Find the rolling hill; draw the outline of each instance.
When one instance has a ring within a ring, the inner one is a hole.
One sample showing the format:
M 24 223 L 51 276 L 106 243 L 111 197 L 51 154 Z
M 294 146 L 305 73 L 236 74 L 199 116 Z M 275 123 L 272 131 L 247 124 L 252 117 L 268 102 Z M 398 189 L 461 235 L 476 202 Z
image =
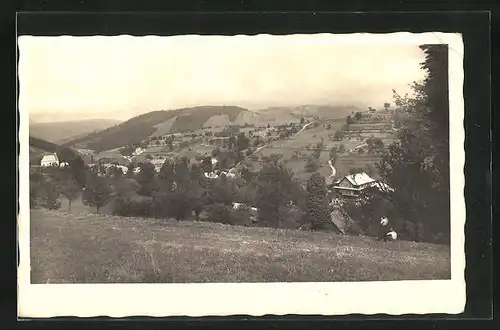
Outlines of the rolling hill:
M 292 109 L 292 115 L 311 116 L 318 117 L 321 119 L 328 119 L 332 118 L 345 117 L 353 113 L 358 112 L 365 111 L 357 106 L 347 105 L 340 105 L 336 106 L 330 105 L 304 105 Z
M 50 153 L 57 153 L 60 161 L 70 161 L 77 155 L 79 155 L 79 153 L 71 148 L 65 148 L 61 146 L 54 143 L 31 136 L 29 138 L 29 146 L 30 164 L 39 165 L 43 155 Z
M 317 106 L 310 105 L 298 107 L 278 107 L 263 109 L 253 112 L 239 106 L 202 106 L 165 111 L 166 110 L 153 111 L 137 116 L 117 125 L 73 139 L 62 145 L 88 149 L 98 152 L 115 149 L 131 144 L 137 143 L 150 137 L 155 136 L 199 130 L 205 127 L 222 127 L 233 124 L 243 125 L 250 124 L 257 126 L 274 125 L 292 122 L 299 122 L 302 116 L 325 118 L 335 118 L 344 117 L 360 109 L 353 106 Z
M 161 130 L 163 134 L 175 133 L 198 130 L 212 117 L 217 116 L 227 116 L 230 122 L 235 121 L 242 112 L 251 112 L 246 109 L 235 106 L 201 106 L 199 107 L 185 108 L 167 111 L 163 110 L 150 112 L 130 119 L 118 125 L 74 139 L 64 144 L 66 146 L 76 146 L 94 150 L 98 152 L 118 148 L 130 144 L 139 142 L 153 135 L 157 135 L 158 131 Z
M 59 122 L 46 122 L 40 123 L 34 122 L 30 122 L 30 135 L 49 142 L 60 144 L 79 137 L 87 135 L 92 132 L 101 130 L 121 123 L 121 120 L 107 119 L 90 119 L 88 120 L 67 121 Z

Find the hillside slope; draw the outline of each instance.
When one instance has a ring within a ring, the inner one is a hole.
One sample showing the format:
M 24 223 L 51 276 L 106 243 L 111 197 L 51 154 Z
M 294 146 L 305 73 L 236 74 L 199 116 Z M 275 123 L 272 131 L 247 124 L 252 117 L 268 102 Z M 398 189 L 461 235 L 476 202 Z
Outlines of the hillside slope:
M 71 148 L 66 148 L 51 142 L 31 136 L 29 138 L 29 148 L 30 164 L 39 165 L 42 158 L 44 154 L 57 153 L 60 161 L 69 161 L 79 154 L 78 152 Z
M 400 241 L 392 242 L 383 242 L 364 237 L 342 236 L 329 233 L 316 233 L 278 229 L 234 226 L 205 222 L 176 221 L 172 220 L 131 218 L 85 213 L 71 213 L 43 210 L 32 210 L 30 219 L 31 235 L 31 266 L 32 283 L 109 283 L 240 282 L 259 282 L 350 281 L 450 279 L 450 253 L 449 246 Z
M 234 106 L 199 106 L 201 107 L 186 108 L 167 111 L 162 110 L 150 112 L 133 118 L 115 126 L 85 136 L 63 144 L 82 147 L 94 150 L 98 152 L 118 148 L 130 144 L 139 142 L 155 134 L 160 129 L 164 132 L 172 133 L 201 129 L 205 123 L 213 116 L 222 115 L 227 115 L 230 120 L 234 121 L 242 111 L 248 111 L 246 109 Z
M 75 138 L 83 134 L 87 135 L 92 132 L 101 130 L 121 123 L 121 120 L 105 119 L 92 119 L 88 120 L 83 120 L 71 121 L 57 122 L 39 123 L 31 122 L 29 127 L 30 135 L 47 141 L 60 144 Z
M 318 117 L 322 119 L 336 118 L 345 117 L 353 113 L 358 112 L 365 111 L 357 106 L 349 105 L 335 105 L 337 106 L 329 105 L 305 105 L 294 108 L 292 112 L 295 115 L 313 116 Z

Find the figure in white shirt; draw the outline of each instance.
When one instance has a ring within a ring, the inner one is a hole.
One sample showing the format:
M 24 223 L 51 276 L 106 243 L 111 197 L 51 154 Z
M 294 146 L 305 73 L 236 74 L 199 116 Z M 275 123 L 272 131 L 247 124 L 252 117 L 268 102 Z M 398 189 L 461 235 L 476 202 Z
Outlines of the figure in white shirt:
M 387 241 L 393 241 L 397 239 L 397 233 L 391 228 L 389 232 L 385 235 L 384 240 Z
M 385 237 L 388 231 L 387 232 L 387 227 L 389 222 L 387 217 L 386 216 L 382 216 L 384 217 L 381 217 L 379 225 L 379 239 L 381 240 L 385 239 Z

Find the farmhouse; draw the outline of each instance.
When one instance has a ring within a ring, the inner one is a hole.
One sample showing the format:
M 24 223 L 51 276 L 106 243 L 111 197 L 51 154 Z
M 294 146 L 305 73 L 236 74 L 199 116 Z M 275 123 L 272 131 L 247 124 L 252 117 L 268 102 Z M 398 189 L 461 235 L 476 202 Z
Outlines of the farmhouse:
M 387 184 L 372 178 L 366 173 L 362 172 L 363 173 L 358 173 L 349 175 L 335 182 L 333 186 L 335 192 L 339 193 L 341 196 L 350 197 L 358 197 L 361 192 L 368 188 L 375 188 L 382 192 L 394 192 L 395 190 Z
M 42 160 L 41 161 L 41 166 L 47 167 L 48 166 L 59 166 L 59 161 L 58 157 L 56 153 L 52 154 L 43 156 Z
M 155 166 L 155 170 L 156 172 L 160 172 L 161 168 L 162 168 L 163 164 L 165 161 L 164 159 L 154 158 L 148 161 L 153 164 Z
M 369 175 L 363 172 L 359 173 L 353 174 L 346 176 L 334 184 L 334 190 L 343 196 L 354 197 L 359 196 L 359 193 L 365 189 L 373 186 L 377 181 L 369 176 Z

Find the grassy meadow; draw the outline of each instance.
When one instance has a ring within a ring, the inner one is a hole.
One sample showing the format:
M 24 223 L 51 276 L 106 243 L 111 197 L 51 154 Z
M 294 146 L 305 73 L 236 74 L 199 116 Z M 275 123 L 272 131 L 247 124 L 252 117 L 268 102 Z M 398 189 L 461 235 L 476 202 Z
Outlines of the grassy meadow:
M 76 204 L 69 214 L 64 206 L 58 211 L 39 209 L 31 210 L 31 283 L 116 283 L 237 282 L 367 281 L 384 280 L 450 279 L 450 246 L 402 241 L 382 242 L 365 237 L 339 236 L 331 233 L 294 231 L 265 228 L 232 226 L 206 222 L 178 221 L 161 219 L 127 218 L 89 212 L 83 205 Z

